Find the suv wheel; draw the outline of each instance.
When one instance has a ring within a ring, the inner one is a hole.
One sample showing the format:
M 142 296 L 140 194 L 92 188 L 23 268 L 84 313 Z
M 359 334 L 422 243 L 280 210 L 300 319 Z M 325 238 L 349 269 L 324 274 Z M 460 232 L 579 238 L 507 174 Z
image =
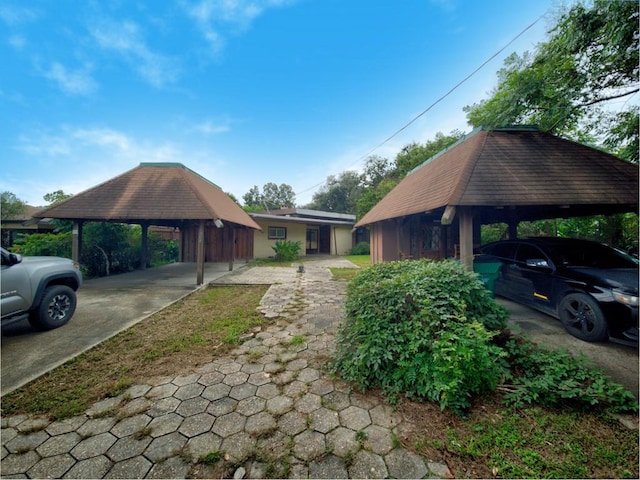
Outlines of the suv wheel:
M 608 329 L 606 321 L 602 312 L 596 301 L 586 294 L 578 293 L 573 293 L 564 297 L 560 303 L 559 308 L 559 316 L 566 330 L 572 335 L 582 340 L 591 342 L 602 341 L 608 339 Z
M 53 329 L 61 326 L 67 323 L 74 313 L 76 308 L 76 295 L 73 289 L 64 285 L 55 285 L 47 288 L 37 309 L 31 312 L 29 320 L 34 327 L 45 330 Z

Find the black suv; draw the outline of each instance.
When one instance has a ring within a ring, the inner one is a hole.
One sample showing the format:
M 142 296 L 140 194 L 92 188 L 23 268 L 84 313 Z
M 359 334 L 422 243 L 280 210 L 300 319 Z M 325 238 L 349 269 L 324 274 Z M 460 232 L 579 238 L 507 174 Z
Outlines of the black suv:
M 576 337 L 586 341 L 602 341 L 608 338 L 627 344 L 638 344 L 638 260 L 621 251 L 596 242 L 564 238 L 529 238 L 490 243 L 480 248 L 480 252 L 493 258 L 501 264 L 495 284 L 495 294 L 539 310 L 561 320 L 567 331 Z

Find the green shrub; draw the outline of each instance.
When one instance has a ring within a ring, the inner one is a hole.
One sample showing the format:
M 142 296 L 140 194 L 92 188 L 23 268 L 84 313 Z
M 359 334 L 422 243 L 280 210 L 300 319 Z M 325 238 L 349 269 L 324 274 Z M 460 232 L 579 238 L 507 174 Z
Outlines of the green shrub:
M 508 379 L 510 384 L 502 387 L 507 391 L 504 397 L 504 402 L 518 407 L 531 404 L 536 404 L 554 408 L 565 407 L 580 409 L 597 406 L 600 411 L 616 412 L 637 411 L 638 405 L 634 395 L 608 378 L 602 371 L 595 369 L 590 361 L 582 354 L 577 359 L 565 350 L 552 350 L 541 347 L 524 340 L 513 338 L 506 342 L 505 347 L 512 372 Z
M 355 382 L 360 388 L 381 387 L 385 393 L 393 397 L 399 394 L 436 401 L 443 408 L 449 408 L 459 413 L 469 406 L 472 396 L 494 390 L 505 373 L 504 352 L 490 341 L 495 332 L 506 325 L 507 312 L 492 299 L 490 294 L 475 275 L 454 262 L 433 262 L 422 260 L 409 262 L 393 262 L 376 264 L 361 271 L 347 287 L 346 319 L 338 334 L 336 351 L 332 366 L 346 380 Z
M 301 248 L 301 242 L 299 241 L 294 242 L 286 240 L 277 240 L 272 248 L 275 253 L 275 259 L 278 261 L 292 261 L 298 258 Z
M 351 255 L 369 255 L 370 253 L 370 246 L 368 242 L 359 242 L 351 249 L 350 254 Z
M 16 241 L 11 251 L 27 256 L 57 256 L 67 258 L 71 258 L 72 242 L 72 236 L 71 232 L 55 234 L 51 233 L 22 235 Z

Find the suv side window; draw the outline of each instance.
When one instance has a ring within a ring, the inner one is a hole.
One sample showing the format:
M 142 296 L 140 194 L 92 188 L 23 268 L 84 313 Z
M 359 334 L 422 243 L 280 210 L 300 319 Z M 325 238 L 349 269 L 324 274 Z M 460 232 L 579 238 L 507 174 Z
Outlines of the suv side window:
M 532 245 L 526 244 L 521 244 L 517 251 L 516 257 L 516 261 L 523 263 L 526 263 L 527 260 L 537 259 L 541 259 L 545 260 L 549 262 L 547 257 L 541 250 L 536 247 Z
M 502 243 L 498 244 L 492 245 L 482 250 L 483 253 L 503 259 L 508 260 L 513 260 L 516 248 L 517 245 L 512 243 Z

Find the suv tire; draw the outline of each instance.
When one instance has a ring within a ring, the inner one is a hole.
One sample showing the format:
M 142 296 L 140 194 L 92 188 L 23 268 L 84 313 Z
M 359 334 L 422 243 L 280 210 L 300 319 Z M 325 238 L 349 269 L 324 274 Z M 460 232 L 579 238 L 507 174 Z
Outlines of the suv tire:
M 70 287 L 63 285 L 54 285 L 47 288 L 44 293 L 38 307 L 30 313 L 29 320 L 32 326 L 42 330 L 48 330 L 60 327 L 68 322 L 73 315 L 75 311 L 77 303 L 75 291 Z

